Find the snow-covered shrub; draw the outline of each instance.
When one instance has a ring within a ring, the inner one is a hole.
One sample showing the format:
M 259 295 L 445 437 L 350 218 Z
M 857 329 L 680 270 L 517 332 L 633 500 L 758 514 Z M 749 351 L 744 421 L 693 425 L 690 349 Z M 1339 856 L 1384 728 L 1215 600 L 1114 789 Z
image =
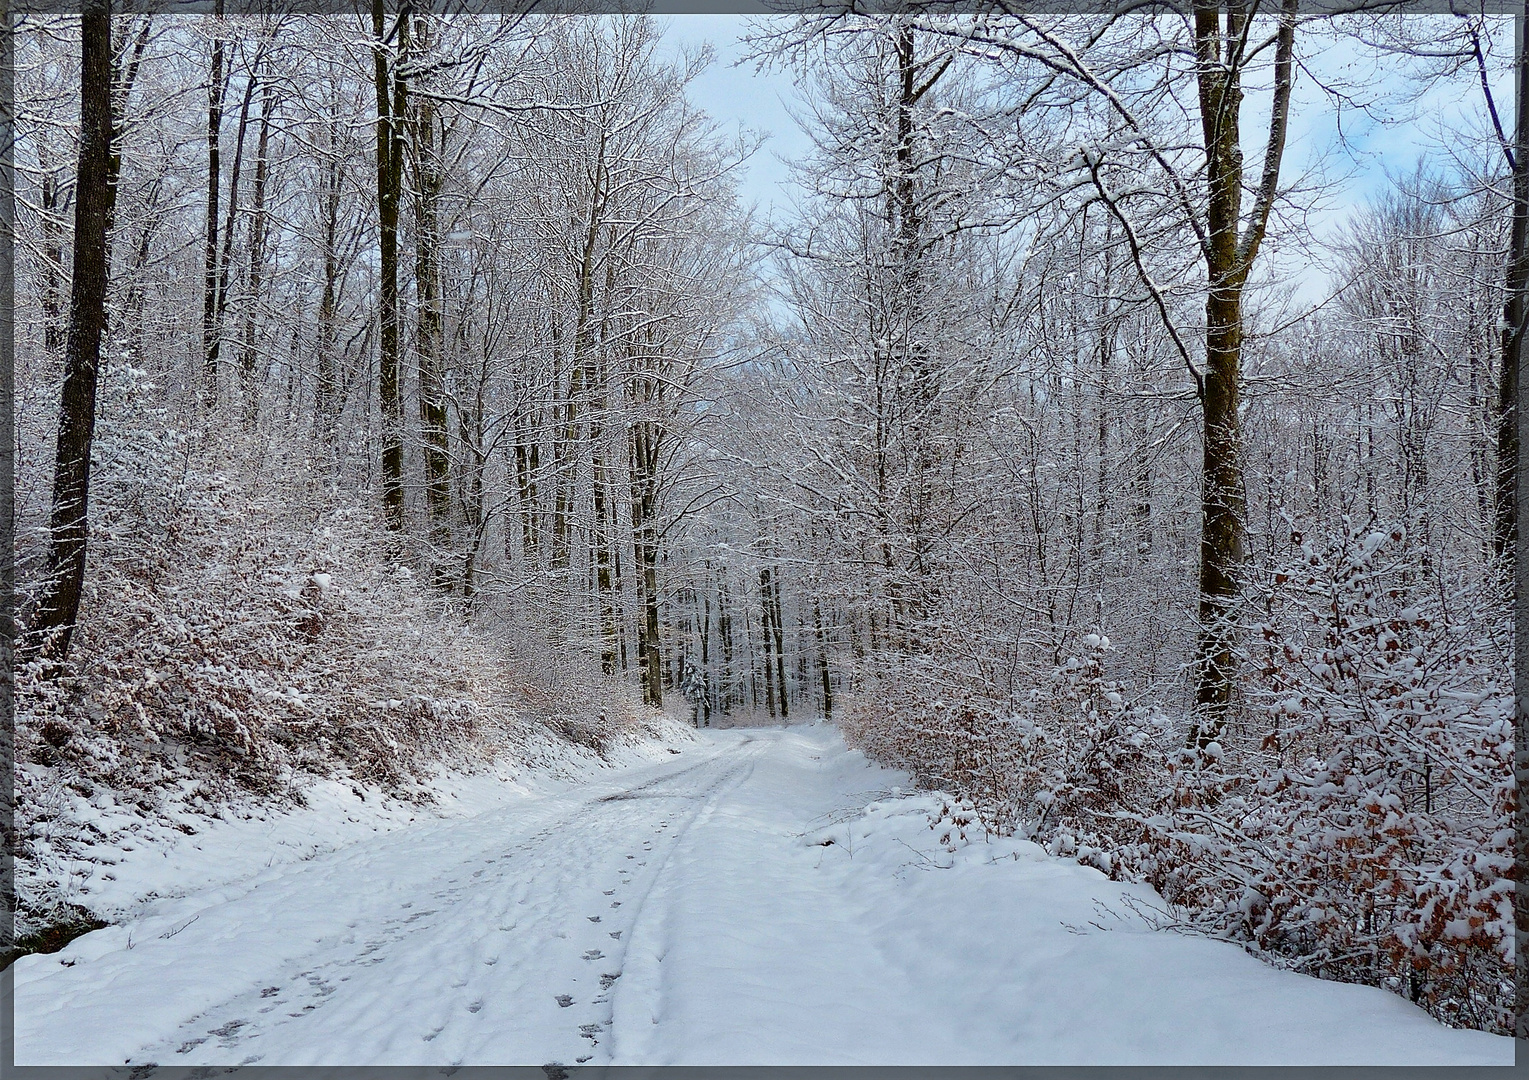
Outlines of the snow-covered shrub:
M 19 672 L 18 699 L 22 758 L 47 765 L 67 763 L 118 788 L 152 787 L 168 773 L 205 770 L 213 787 L 272 792 L 293 769 L 324 771 L 339 765 L 358 777 L 390 782 L 474 735 L 484 710 L 484 680 L 493 660 L 460 620 L 429 597 L 423 586 L 386 564 L 370 537 L 376 524 L 365 511 L 339 506 L 312 512 L 276 494 L 252 493 L 237 477 L 189 472 L 179 507 L 158 503 L 157 534 L 144 521 L 146 501 L 101 500 L 79 631 L 64 676 L 46 679 L 36 664 Z
M 65 669 L 50 675 L 35 661 L 16 672 L 16 836 L 8 837 L 25 872 L 32 845 L 47 844 L 54 855 L 98 841 L 78 801 L 108 799 L 151 816 L 172 801 L 211 815 L 237 796 L 301 800 L 302 774 L 337 775 L 380 784 L 414 798 L 412 779 L 435 762 L 459 763 L 532 744 L 539 719 L 567 738 L 599 750 L 636 733 L 643 718 L 615 701 L 590 700 L 582 713 L 572 708 L 578 688 L 520 693 L 538 681 L 398 556 L 381 521 L 364 497 L 294 481 L 299 472 L 281 457 L 314 452 L 300 441 L 274 448 L 235 431 L 236 446 L 198 448 L 181 439 L 167 414 L 146 415 L 128 395 L 136 375 L 122 373 L 111 384 L 113 419 L 103 425 L 92 506 L 92 543 L 79 624 Z M 40 918 L 56 898 L 35 892 L 21 898 Z
M 941 790 L 970 803 L 988 827 L 1004 835 L 1017 830 L 1044 841 L 1056 830 L 1075 840 L 1080 831 L 1093 842 L 1082 845 L 1105 851 L 1116 827 L 1116 812 L 1150 797 L 1155 777 L 1162 776 L 1160 744 L 1164 723 L 1156 712 L 1131 704 L 1122 688 L 1105 677 L 1104 660 L 1111 644 L 1105 635 L 1090 632 L 1081 639 L 1083 657 L 1071 657 L 1052 671 L 1036 673 L 1037 685 L 1022 697 L 1000 695 L 982 679 L 958 676 L 960 668 L 937 653 L 862 671 L 859 691 L 847 702 L 838 722 L 850 743 L 877 760 L 911 771 L 920 785 Z
M 643 708 L 637 687 L 601 673 L 598 641 L 581 648 L 564 641 L 549 640 L 548 627 L 558 625 L 549 619 L 535 626 L 529 620 L 512 622 L 501 615 L 493 628 L 517 677 L 501 691 L 520 717 L 543 724 L 563 738 L 605 756 L 608 750 L 628 736 L 635 725 L 650 722 L 654 718 Z
M 1235 940 L 1275 962 L 1325 977 L 1389 987 L 1447 1022 L 1501 1032 L 1509 1030 L 1513 989 L 1514 820 L 1511 614 L 1504 590 L 1493 592 L 1490 575 L 1439 565 L 1399 527 L 1381 530 L 1345 524 L 1322 542 L 1296 532 L 1292 549 L 1247 590 L 1241 714 L 1205 752 L 1185 749 L 1183 736 L 1157 711 L 1138 707 L 1105 675 L 1106 637 L 1084 634 L 1081 652 L 1051 672 L 1032 671 L 1029 692 L 1005 699 L 940 654 L 868 664 L 839 721 L 852 745 L 948 794 L 949 811 L 931 823 L 954 841 L 972 814 L 997 831 L 1021 830 L 1052 852 L 1158 888 L 1179 926 Z
M 1105 852 L 1118 843 L 1123 811 L 1152 800 L 1162 774 L 1162 737 L 1167 725 L 1160 713 L 1129 701 L 1124 687 L 1106 678 L 1103 661 L 1111 643 L 1106 635 L 1091 632 L 1082 638 L 1084 657 L 1070 657 L 1052 673 L 1047 685 L 1033 689 L 1017 710 L 1013 723 L 1025 729 L 1024 739 L 1033 765 L 1023 784 L 1028 797 L 1027 830 L 1059 854 L 1090 849 L 1081 859 L 1109 872 L 1113 862 Z
M 1254 599 L 1263 611 L 1249 636 L 1251 718 L 1205 761 L 1185 752 L 1175 764 L 1171 796 L 1156 813 L 1142 815 L 1151 840 L 1122 852 L 1130 870 L 1152 882 L 1194 924 L 1236 937 L 1280 962 L 1323 976 L 1390 987 L 1452 1024 L 1507 1031 L 1513 988 L 1512 629 L 1504 601 L 1478 584 L 1447 580 L 1398 527 L 1386 530 L 1350 527 L 1322 544 L 1299 538 Z
M 870 658 L 857 673 L 857 691 L 842 706 L 837 722 L 849 745 L 884 764 L 909 771 L 921 787 L 942 790 L 971 801 L 988 827 L 1000 832 L 1011 832 L 1020 795 L 1017 784 L 1024 771 L 1021 740 L 1004 720 L 1003 702 L 978 680 L 960 677 L 959 668 L 943 662 L 938 652 L 901 662 L 889 657 Z

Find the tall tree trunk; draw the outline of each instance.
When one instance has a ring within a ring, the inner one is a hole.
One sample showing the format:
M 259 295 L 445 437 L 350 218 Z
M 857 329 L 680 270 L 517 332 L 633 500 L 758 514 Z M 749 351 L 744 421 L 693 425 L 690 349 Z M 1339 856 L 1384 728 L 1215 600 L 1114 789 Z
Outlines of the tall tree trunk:
M 539 533 L 538 524 L 540 509 L 537 491 L 537 477 L 539 470 L 539 443 L 533 422 L 527 415 L 529 405 L 516 412 L 514 455 L 521 528 L 521 550 L 527 571 L 539 565 Z
M 1518 868 L 1529 866 L 1529 801 L 1522 794 L 1529 790 L 1529 621 L 1522 616 L 1522 598 L 1529 594 L 1529 534 L 1515 527 L 1519 511 L 1518 501 L 1526 497 L 1516 480 L 1529 471 L 1529 444 L 1518 436 L 1517 425 L 1529 411 L 1524 382 L 1518 377 L 1529 310 L 1529 235 L 1529 117 L 1529 0 L 1517 18 L 1516 142 L 1513 228 L 1516 281 L 1510 280 L 1510 304 L 1517 299 L 1516 323 L 1511 313 L 1505 321 L 1515 330 L 1511 357 L 1504 355 L 1504 383 L 1511 360 L 1513 426 L 1510 451 L 1499 445 L 1499 456 L 1511 452 L 1514 473 L 1505 490 L 1499 488 L 1499 499 L 1512 499 L 1514 519 L 1510 528 L 1515 590 L 1519 610 L 1515 614 L 1515 769 L 1517 800 L 1515 853 Z M 1517 1005 L 1513 1032 L 1518 1040 L 1529 1039 L 1529 968 L 1521 954 L 1516 969 Z M 1529 892 L 1521 883 L 1514 893 L 1517 940 L 1523 942 L 1529 934 Z M 1504 483 L 1499 463 L 1499 484 Z
M 225 60 L 225 41 L 219 36 L 212 41 L 211 70 L 208 91 L 208 117 L 206 133 L 208 170 L 207 177 L 202 334 L 204 364 L 203 379 L 203 401 L 209 412 L 216 407 L 218 394 L 218 333 L 216 323 L 219 275 L 219 209 L 221 178 L 220 154 L 223 102 L 226 85 L 224 70 Z M 222 0 L 215 0 L 214 18 L 221 20 L 223 9 Z
M 824 719 L 832 719 L 833 698 L 828 655 L 828 640 L 823 626 L 820 605 L 817 601 L 813 601 L 814 627 L 816 633 L 818 648 L 818 661 Z
M 1242 99 L 1240 80 L 1248 9 L 1228 4 L 1223 31 L 1218 4 L 1196 4 L 1194 15 L 1199 100 L 1206 157 L 1207 198 L 1205 234 L 1201 248 L 1208 275 L 1206 358 L 1200 394 L 1204 417 L 1202 471 L 1202 527 L 1199 581 L 1199 639 L 1196 660 L 1196 720 L 1188 741 L 1202 749 L 1218 737 L 1229 716 L 1234 689 L 1236 636 L 1233 623 L 1244 551 L 1243 442 L 1239 418 L 1243 332 L 1243 291 L 1277 192 L 1291 92 L 1296 0 L 1284 0 L 1280 16 L 1269 136 L 1255 205 L 1244 227 L 1241 205 L 1243 166 L 1239 129 Z
M 772 614 L 776 671 L 776 678 L 778 689 L 780 714 L 783 721 L 789 717 L 789 706 L 785 670 L 781 589 L 778 570 L 772 570 L 771 575 L 772 603 L 773 607 Z
M 110 224 L 115 196 L 112 45 L 109 3 L 92 1 L 82 12 L 81 131 L 75 202 L 72 281 L 50 521 L 51 535 L 49 573 L 33 628 L 41 645 L 59 662 L 66 657 L 76 624 L 86 564 L 90 465 L 101 342 L 106 322 L 105 304 L 109 266 Z
M 123 307 L 129 353 L 135 358 L 141 355 L 146 304 L 144 273 L 149 263 L 153 237 L 159 223 L 157 211 L 164 173 L 151 184 L 145 203 L 145 213 L 127 275 L 130 282 Z
M 1506 299 L 1502 329 L 1497 442 L 1497 505 L 1495 538 L 1498 555 L 1505 558 L 1513 551 L 1517 528 L 1516 490 L 1520 439 L 1518 401 L 1524 337 L 1529 330 L 1529 63 L 1525 57 L 1525 26 L 1529 24 L 1529 0 L 1515 21 L 1519 42 L 1515 84 L 1516 114 L 1512 178 L 1513 206 L 1506 283 Z
M 398 533 L 404 529 L 404 501 L 402 477 L 402 403 L 399 381 L 399 312 L 397 248 L 403 148 L 401 127 L 407 111 L 406 83 L 399 73 L 407 47 L 407 25 L 401 17 L 395 21 L 394 32 L 398 39 L 394 64 L 389 63 L 384 0 L 373 0 L 374 74 L 377 108 L 377 194 L 379 217 L 379 400 L 382 418 L 382 492 L 387 528 Z
M 592 538 L 596 568 L 596 590 L 600 616 L 602 649 L 602 670 L 607 674 L 614 674 L 617 668 L 619 625 L 617 614 L 619 587 L 614 570 L 615 530 L 615 500 L 611 496 L 610 470 L 607 459 L 605 428 L 608 409 L 608 390 L 605 360 L 611 346 L 608 314 L 602 321 L 598 342 L 587 345 L 587 383 L 593 396 L 587 418 L 591 463 L 594 534 Z M 607 297 L 613 293 L 615 282 L 614 260 L 607 262 L 605 288 Z
M 439 203 L 444 180 L 437 141 L 435 104 L 426 96 L 416 95 L 412 130 L 414 138 L 416 245 L 415 280 L 418 305 L 416 346 L 419 380 L 419 410 L 426 476 L 426 502 L 436 563 L 432 577 L 438 586 L 449 586 L 451 579 L 444 562 L 451 544 L 449 520 L 451 501 L 450 462 L 446 406 L 442 390 L 444 355 L 444 321 L 441 298 Z M 416 55 L 429 52 L 431 25 L 426 16 L 417 14 L 411 44 Z
M 631 505 L 635 567 L 639 601 L 638 650 L 643 669 L 644 703 L 656 707 L 662 706 L 662 663 L 657 572 L 658 536 L 655 515 L 657 507 L 657 469 L 659 441 L 649 422 L 639 422 L 632 425 L 630 437 L 631 485 Z
M 14 380 L 15 340 L 14 303 L 0 304 L 0 548 L 6 555 L 0 562 L 0 666 L 0 685 L 8 727 L 14 723 L 15 576 L 15 520 L 14 489 L 15 451 Z M 16 222 L 14 152 L 16 132 L 16 111 L 14 89 L 14 17 L 8 3 L 0 8 L 0 222 Z M 0 296 L 14 297 L 15 271 L 14 229 L 0 227 Z M 7 740 L 0 749 L 0 767 L 12 769 L 14 741 Z
M 262 86 L 260 123 L 257 147 L 257 155 L 253 185 L 247 288 L 248 295 L 245 306 L 240 361 L 240 381 L 245 427 L 252 430 L 258 419 L 258 398 L 260 388 L 256 378 L 256 317 L 261 297 L 263 265 L 265 256 L 266 218 L 265 197 L 267 177 L 270 123 L 274 104 L 274 87 L 268 82 Z
M 765 686 L 767 712 L 773 719 L 777 714 L 777 700 L 775 676 L 775 667 L 772 654 L 775 640 L 772 630 L 773 614 L 772 594 L 769 567 L 762 567 L 759 572 L 759 577 L 761 604 L 761 635 L 763 651 L 763 675 Z
M 602 450 L 595 447 L 592 465 L 592 498 L 595 529 L 593 544 L 596 574 L 596 588 L 600 613 L 602 671 L 608 675 L 615 673 L 617 665 L 617 648 L 618 626 L 616 618 L 615 591 L 611 552 L 613 532 L 611 518 L 613 513 L 609 507 L 607 468 Z
M 596 156 L 591 173 L 591 186 L 587 220 L 584 224 L 576 290 L 571 366 L 561 441 L 555 442 L 556 484 L 554 507 L 552 566 L 566 569 L 569 560 L 570 528 L 579 438 L 579 411 L 583 395 L 589 387 L 589 351 L 592 346 L 596 258 L 606 199 L 605 159 L 607 132 L 599 133 Z
M 63 246 L 61 217 L 66 200 L 61 190 L 60 177 L 50 169 L 42 178 L 40 199 L 43 258 L 42 267 L 44 278 L 41 295 L 44 323 L 44 348 L 49 357 L 56 356 L 65 345 L 65 327 L 62 302 Z
M 327 127 L 327 153 L 319 163 L 319 208 L 322 219 L 323 282 L 317 317 L 317 338 L 315 352 L 316 377 L 314 411 L 314 423 L 320 442 L 333 446 L 340 407 L 339 377 L 337 370 L 337 312 L 342 271 L 339 252 L 339 219 L 344 179 L 344 167 L 339 146 L 339 121 L 332 118 Z
M 733 702 L 735 690 L 734 667 L 734 650 L 732 632 L 732 624 L 727 584 L 725 576 L 718 583 L 718 631 L 722 649 L 722 668 L 717 692 L 718 696 L 718 706 L 724 714 L 729 711 Z
M 247 68 L 247 78 L 236 131 L 234 154 L 230 172 L 228 198 L 221 241 L 221 253 L 218 259 L 212 334 L 214 352 L 220 352 L 229 294 L 229 280 L 233 259 L 233 249 L 239 205 L 239 186 L 242 170 L 243 155 L 254 92 L 259 81 L 259 69 L 262 52 L 258 52 Z
M 458 441 L 462 449 L 463 460 L 459 469 L 463 518 L 468 535 L 468 549 L 464 556 L 461 574 L 461 591 L 464 598 L 474 597 L 476 590 L 475 573 L 487 523 L 484 510 L 485 498 L 484 478 L 486 459 L 484 444 L 485 389 L 488 377 L 486 370 L 480 372 L 476 396 L 469 408 L 458 408 Z

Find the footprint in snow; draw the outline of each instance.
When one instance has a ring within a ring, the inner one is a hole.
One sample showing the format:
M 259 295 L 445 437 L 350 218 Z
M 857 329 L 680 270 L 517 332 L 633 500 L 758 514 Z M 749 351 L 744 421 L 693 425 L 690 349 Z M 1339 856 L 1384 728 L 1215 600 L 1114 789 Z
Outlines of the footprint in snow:
M 275 986 L 264 988 L 261 991 L 261 997 L 265 998 L 273 996 L 279 992 L 279 988 Z
M 484 1003 L 481 999 L 472 1003 L 467 1007 L 467 1011 L 474 1014 L 478 1013 L 483 1007 Z
M 597 915 L 598 916 L 590 916 L 586 918 L 593 923 L 598 923 L 601 921 L 601 917 Z
M 609 934 L 609 936 L 613 939 L 619 940 L 623 932 L 618 930 Z
M 614 894 L 615 890 L 604 890 L 603 895 L 609 896 Z
M 588 960 L 593 960 L 603 958 L 604 953 L 597 949 L 592 949 L 586 951 L 583 955 L 583 959 Z
M 603 973 L 600 978 L 601 990 L 608 990 L 621 975 L 620 971 L 613 973 Z
M 570 995 L 565 994 L 555 996 L 555 1000 L 560 1007 L 565 1008 L 569 1007 L 573 1004 L 573 1000 Z

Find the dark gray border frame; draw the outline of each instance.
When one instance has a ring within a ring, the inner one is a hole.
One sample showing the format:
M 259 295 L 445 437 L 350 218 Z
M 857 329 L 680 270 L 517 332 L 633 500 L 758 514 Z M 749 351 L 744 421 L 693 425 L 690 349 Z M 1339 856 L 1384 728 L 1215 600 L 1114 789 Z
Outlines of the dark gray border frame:
M 1277 1075 L 1388 1080 L 1399 1073 L 1389 1067 L 1026 1067 L 803 1067 L 799 1066 L 667 1067 L 229 1067 L 119 1066 L 19 1067 L 14 1064 L 14 967 L 0 973 L 0 1076 L 26 1080 L 141 1080 L 200 1080 L 233 1073 L 245 1080 L 433 1080 L 437 1078 L 535 1080 L 610 1077 L 614 1080 L 804 1080 L 821 1076 L 858 1080 L 943 1080 L 948 1076 L 976 1080 L 1067 1080 L 1098 1075 L 1125 1075 L 1148 1080 L 1215 1077 L 1230 1080 Z M 14 244 L 14 36 L 17 17 L 78 12 L 82 0 L 0 0 L 0 772 L 0 944 L 14 941 L 14 768 Z M 1189 0 L 600 0 L 432 0 L 434 10 L 454 14 L 545 13 L 554 14 L 709 14 L 758 15 L 814 13 L 885 14 L 916 8 L 958 12 L 1011 10 L 1035 13 L 1107 14 L 1120 8 L 1186 10 Z M 1515 1071 L 1529 1064 L 1529 845 L 1529 625 L 1525 622 L 1524 598 L 1529 595 L 1529 530 L 1520 525 L 1515 555 L 1515 776 L 1517 784 L 1517 979 Z M 1302 10 L 1315 14 L 1380 9 L 1423 15 L 1465 10 L 1517 16 L 1518 63 L 1525 63 L 1529 32 L 1524 3 L 1506 0 L 1304 0 Z M 365 0 L 230 0 L 222 5 L 228 14 L 294 12 L 338 14 L 359 11 Z M 204 14 L 212 12 L 214 0 L 117 0 L 113 7 L 124 13 Z M 1529 474 L 1529 385 L 1519 378 L 1520 478 Z M 1498 1067 L 1417 1067 L 1406 1076 L 1501 1076 Z M 1520 523 L 1529 521 L 1529 494 L 1521 483 L 1517 493 Z M 407 4 L 407 0 L 386 0 L 391 11 Z

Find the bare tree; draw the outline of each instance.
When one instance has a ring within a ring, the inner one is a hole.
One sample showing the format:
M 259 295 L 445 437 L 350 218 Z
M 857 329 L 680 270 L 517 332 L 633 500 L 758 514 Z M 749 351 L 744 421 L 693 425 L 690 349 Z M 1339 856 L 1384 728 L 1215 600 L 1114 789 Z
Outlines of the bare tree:
M 105 326 L 112 218 L 121 159 L 113 144 L 120 135 L 120 116 L 148 41 L 149 23 L 146 19 L 123 57 L 114 52 L 109 3 L 90 4 L 81 16 L 81 138 L 76 182 L 72 276 L 64 375 L 55 457 L 48 576 L 31 629 L 36 636 L 34 644 L 59 662 L 67 655 L 77 620 L 85 574 L 88 536 L 91 451 L 96 418 L 96 394 Z
M 372 19 L 377 141 L 376 162 L 380 276 L 379 297 L 379 397 L 382 415 L 382 496 L 389 528 L 398 533 L 404 528 L 403 462 L 402 443 L 403 410 L 399 384 L 400 348 L 400 313 L 398 279 L 398 219 L 403 177 L 404 133 L 407 111 L 407 85 L 400 69 L 408 51 L 408 25 L 405 12 L 394 19 L 391 31 L 387 28 L 385 9 L 382 0 L 373 0 Z

